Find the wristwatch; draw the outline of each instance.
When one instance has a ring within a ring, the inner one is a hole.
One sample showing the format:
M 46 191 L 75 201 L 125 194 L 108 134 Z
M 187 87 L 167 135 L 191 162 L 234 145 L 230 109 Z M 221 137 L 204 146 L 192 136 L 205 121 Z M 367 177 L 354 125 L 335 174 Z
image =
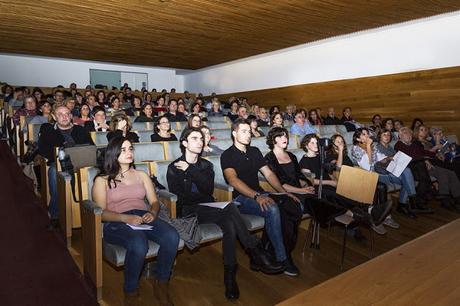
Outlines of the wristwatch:
M 258 200 L 257 199 L 261 194 L 258 192 L 256 192 L 253 198 L 254 200 Z

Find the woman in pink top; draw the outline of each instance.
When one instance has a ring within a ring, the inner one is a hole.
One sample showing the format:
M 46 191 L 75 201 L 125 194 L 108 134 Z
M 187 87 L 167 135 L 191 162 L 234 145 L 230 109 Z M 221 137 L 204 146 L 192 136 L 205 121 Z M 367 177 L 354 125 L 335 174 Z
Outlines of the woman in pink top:
M 109 143 L 106 151 L 103 172 L 96 177 L 92 191 L 94 201 L 103 209 L 102 218 L 104 222 L 103 233 L 106 242 L 123 246 L 126 250 L 124 281 L 125 303 L 129 305 L 135 302 L 138 296 L 139 279 L 144 265 L 144 260 L 148 250 L 148 239 L 160 245 L 157 259 L 157 265 L 154 278 L 149 280 L 153 287 L 154 294 L 160 305 L 173 305 L 168 292 L 168 284 L 179 242 L 179 235 L 173 227 L 158 218 L 159 204 L 155 190 L 150 178 L 145 172 L 133 169 L 134 155 L 134 149 L 131 142 L 127 138 L 115 137 Z M 133 230 L 130 225 L 137 226 L 147 224 L 153 227 L 149 230 Z M 149 204 L 145 203 L 146 198 Z

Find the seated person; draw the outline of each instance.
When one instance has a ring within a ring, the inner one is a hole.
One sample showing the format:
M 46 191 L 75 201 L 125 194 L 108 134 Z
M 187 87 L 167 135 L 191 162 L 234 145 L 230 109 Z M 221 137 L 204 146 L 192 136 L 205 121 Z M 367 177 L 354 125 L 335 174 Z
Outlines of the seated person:
M 352 160 L 349 158 L 347 150 L 347 145 L 343 137 L 339 134 L 336 134 L 331 137 L 331 144 L 328 149 L 326 153 L 326 163 L 330 163 L 335 166 L 336 170 L 340 170 L 343 164 L 344 165 L 352 167 L 354 166 Z
M 224 150 L 223 150 L 216 146 L 210 143 L 212 136 L 209 127 L 205 126 L 201 126 L 200 129 L 204 136 L 204 144 L 202 153 L 201 157 L 212 156 L 217 156 L 222 154 Z
M 100 132 L 98 131 L 105 132 L 109 130 L 109 125 L 106 121 L 105 109 L 99 106 L 95 106 L 97 107 L 94 107 L 92 112 L 93 120 L 91 121 L 86 121 L 84 124 L 85 129 L 89 132 L 95 131 Z
M 257 118 L 253 115 L 248 116 L 248 118 L 250 122 L 251 130 L 251 137 L 264 137 L 265 135 L 263 131 L 259 128 Z
M 15 125 L 18 125 L 20 122 L 20 117 L 25 115 L 26 119 L 25 125 L 26 124 L 27 126 L 27 124 L 31 119 L 37 115 L 37 113 L 36 100 L 34 96 L 26 96 L 23 101 L 23 105 L 21 108 L 17 109 L 13 115 L 13 120 Z
M 153 108 L 153 111 L 156 116 L 160 116 L 167 112 L 167 108 L 164 96 L 159 96 L 157 99 L 156 104 Z
M 325 125 L 340 125 L 342 124 L 341 120 L 337 117 L 336 118 L 335 110 L 333 107 L 329 107 L 328 110 L 327 116 L 325 117 L 324 122 Z
M 378 204 L 371 207 L 369 214 L 359 209 L 359 205 L 355 202 L 336 193 L 337 182 L 334 178 L 330 176 L 329 171 L 323 171 L 322 190 L 322 194 L 330 203 L 335 204 L 339 207 L 350 210 L 352 213 L 354 218 L 360 221 L 373 225 L 378 225 L 382 223 L 391 209 L 391 203 L 387 202 L 379 202 Z M 318 138 L 316 134 L 308 134 L 301 140 L 301 147 L 306 153 L 300 161 L 299 164 L 303 173 L 311 178 L 315 187 L 320 184 L 321 172 L 321 162 L 319 154 L 319 149 Z
M 377 135 L 379 134 L 382 127 L 382 120 L 381 115 L 377 114 L 375 114 L 372 118 L 372 123 L 369 127 L 369 130 L 373 132 L 376 136 Z
M 203 121 L 207 121 L 206 117 L 207 113 L 205 108 L 201 106 L 202 105 L 198 102 L 193 102 L 190 108 L 190 116 L 196 115 L 200 116 L 201 120 Z
M 189 117 L 187 127 L 189 128 L 193 128 L 191 127 L 197 128 L 201 127 L 202 123 L 201 117 L 200 116 L 195 114 L 191 114 Z
M 343 115 L 341 119 L 341 124 L 345 125 L 347 131 L 355 131 L 356 129 L 361 127 L 361 125 L 355 121 L 352 117 L 352 112 L 351 107 L 345 107 L 343 110 Z
M 431 161 L 436 158 L 436 153 L 425 149 L 420 141 L 412 139 L 412 131 L 406 127 L 402 127 L 399 132 L 399 140 L 395 145 L 395 150 L 403 152 L 413 158 L 409 165 L 415 178 L 418 182 L 417 193 L 426 197 L 431 189 L 431 182 L 430 175 L 436 178 L 438 182 L 439 194 L 441 197 L 441 204 L 444 208 L 460 212 L 460 182 L 453 171 L 434 165 Z
M 84 126 L 86 122 L 91 121 L 92 121 L 92 119 L 90 115 L 90 109 L 88 105 L 86 104 L 82 104 L 80 108 L 79 115 L 80 116 L 74 116 L 73 119 L 74 124 Z M 93 127 L 94 129 L 94 125 L 93 123 Z
M 221 105 L 218 99 L 217 98 L 213 98 L 212 100 L 211 109 L 208 113 L 207 117 L 223 117 L 223 113 L 221 109 Z
M 230 110 L 227 114 L 226 116 L 233 122 L 238 118 L 238 109 L 239 105 L 237 100 L 236 100 L 232 102 L 230 106 Z
M 275 174 L 271 171 L 258 148 L 250 146 L 251 136 L 250 121 L 243 119 L 237 119 L 232 126 L 232 132 L 233 145 L 222 153 L 220 161 L 224 176 L 227 183 L 234 188 L 233 195 L 234 200 L 241 203 L 240 208 L 241 213 L 258 215 L 265 218 L 265 229 L 269 240 L 274 250 L 276 260 L 283 265 L 285 274 L 292 276 L 297 276 L 299 272 L 292 259 L 291 254 L 296 242 L 296 232 L 291 232 L 299 222 L 302 216 L 302 210 L 299 199 L 286 191 L 281 184 Z M 276 191 L 288 195 L 281 197 L 271 196 L 260 187 L 258 177 L 259 171 L 263 174 L 270 184 Z M 283 214 L 283 223 L 281 220 Z
M 319 126 L 322 125 L 322 121 L 320 116 L 318 114 L 316 109 L 311 109 L 309 112 L 308 120 L 311 125 Z
M 294 121 L 294 118 L 295 106 L 291 104 L 287 104 L 289 105 L 286 105 L 286 110 L 283 114 L 283 120 Z
M 89 132 L 82 127 L 77 125 L 73 125 L 71 121 L 72 117 L 69 109 L 64 106 L 60 106 L 55 109 L 56 124 L 46 123 L 41 125 L 38 142 L 39 154 L 47 159 L 47 165 L 49 165 L 48 176 L 48 180 L 50 196 L 50 201 L 48 206 L 48 210 L 51 221 L 48 227 L 48 230 L 55 230 L 59 228 L 58 196 L 57 193 L 57 170 L 55 160 L 55 147 L 70 147 L 81 144 L 94 144 L 90 136 Z
M 433 131 L 431 139 L 429 139 L 430 134 L 428 128 L 424 125 L 419 125 L 414 132 L 414 137 L 423 145 L 424 149 L 437 154 L 434 156 L 436 157 L 431 160 L 434 165 L 445 168 L 451 170 L 455 172 L 458 178 L 460 178 L 460 163 L 455 161 L 447 162 L 445 158 L 445 154 L 448 150 L 448 145 L 447 140 L 443 139 L 443 134 L 441 129 L 437 128 L 430 129 Z
M 294 121 L 295 123 L 291 126 L 290 131 L 291 134 L 297 135 L 303 137 L 304 135 L 311 134 L 316 134 L 317 132 L 315 128 L 307 121 L 304 114 L 304 110 L 300 109 L 299 109 L 295 111 Z
M 29 124 L 40 124 L 47 123 L 53 121 L 53 118 L 51 112 L 51 108 L 52 110 L 50 103 L 47 101 L 45 101 L 40 105 L 38 114 L 30 120 Z
M 109 127 L 109 131 L 106 136 L 109 142 L 112 138 L 119 137 L 123 137 L 129 139 L 133 143 L 139 143 L 139 137 L 136 133 L 131 131 L 131 126 L 129 118 L 125 113 L 118 113 L 113 116 Z
M 171 99 L 169 103 L 169 110 L 166 114 L 167 117 L 170 122 L 183 122 L 187 121 L 187 120 L 186 116 L 182 113 L 178 111 L 178 104 L 176 100 L 175 99 Z
M 276 112 L 272 114 L 270 118 L 270 126 L 273 127 L 284 127 L 284 120 L 281 113 L 276 113 Z
M 120 97 L 114 96 L 113 96 L 110 103 L 111 107 L 107 110 L 108 114 L 112 115 L 112 116 L 117 113 L 123 111 L 122 107 L 122 103 L 119 98 Z
M 171 126 L 169 121 L 166 115 L 162 115 L 164 116 L 160 116 L 154 126 L 154 132 L 155 133 L 150 136 L 152 142 L 169 141 L 177 141 L 177 137 L 172 133 L 171 132 Z
M 178 106 L 177 111 L 183 114 L 187 117 L 189 114 L 187 110 L 187 108 L 184 102 L 178 102 Z
M 159 204 L 155 189 L 149 176 L 144 171 L 138 171 L 133 168 L 134 155 L 132 143 L 126 138 L 120 137 L 111 139 L 107 147 L 103 170 L 95 179 L 92 191 L 92 196 L 97 205 L 102 208 L 103 234 L 104 240 L 109 243 L 119 245 L 126 249 L 124 276 L 124 285 L 125 305 L 133 305 L 138 297 L 139 279 L 143 269 L 148 248 L 148 239 L 160 245 L 158 254 L 155 275 L 152 279 L 148 279 L 153 288 L 154 295 L 160 305 L 173 305 L 167 289 L 179 243 L 179 236 L 175 228 L 158 218 Z M 140 225 L 142 224 L 152 225 L 152 230 L 134 230 L 129 225 Z M 144 199 L 147 199 L 149 205 L 146 204 Z
M 199 128 L 191 128 L 183 131 L 180 141 L 182 156 L 174 161 L 168 166 L 167 179 L 170 192 L 178 195 L 177 206 L 178 216 L 185 216 L 196 213 L 199 224 L 216 223 L 223 231 L 223 241 L 222 245 L 224 262 L 224 274 L 225 296 L 229 299 L 237 299 L 239 295 L 239 290 L 236 280 L 237 261 L 236 254 L 236 243 L 238 238 L 249 256 L 251 269 L 269 274 L 281 272 L 273 266 L 256 238 L 250 235 L 237 207 L 231 202 L 223 209 L 199 205 L 201 203 L 215 202 L 213 196 L 214 188 L 214 172 L 212 163 L 200 157 L 204 143 L 204 137 Z
M 153 107 L 149 104 L 144 104 L 142 107 L 142 109 L 140 115 L 137 117 L 136 118 L 134 122 L 154 122 L 155 120 L 155 118 L 153 116 Z
M 132 116 L 138 116 L 140 115 L 142 110 L 143 110 L 142 106 L 142 102 L 139 96 L 133 96 L 132 103 L 131 101 L 132 106 L 130 109 L 126 109 L 125 112 L 127 115 Z
M 415 183 L 414 178 L 411 171 L 409 167 L 408 167 L 401 173 L 400 178 L 403 183 L 404 188 L 401 188 L 400 193 L 399 201 L 397 211 L 403 215 L 412 218 L 416 217 L 412 209 L 416 209 L 420 208 L 422 212 L 427 209 L 423 205 L 419 208 L 420 204 L 424 202 L 424 198 L 417 197 Z M 394 149 L 390 144 L 392 137 L 391 131 L 390 131 L 383 127 L 378 135 L 379 142 L 377 143 L 376 148 L 379 152 L 387 157 L 392 157 L 397 153 Z M 384 169 L 388 166 L 388 163 L 376 163 L 376 172 L 383 173 L 388 172 Z M 406 202 L 409 200 L 410 205 Z

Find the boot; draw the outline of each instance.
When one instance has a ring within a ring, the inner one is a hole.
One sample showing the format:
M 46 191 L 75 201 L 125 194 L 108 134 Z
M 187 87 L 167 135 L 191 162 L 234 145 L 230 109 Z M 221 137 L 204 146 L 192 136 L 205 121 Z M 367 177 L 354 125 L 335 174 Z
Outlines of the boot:
M 230 300 L 234 300 L 239 298 L 239 289 L 238 285 L 236 281 L 236 277 L 237 265 L 235 264 L 233 265 L 225 265 L 224 268 L 224 277 L 225 293 L 225 297 Z
M 431 214 L 435 212 L 430 208 L 425 206 L 425 204 L 424 200 L 418 197 L 414 196 L 410 196 L 409 199 L 410 206 L 412 211 L 418 213 L 427 214 Z
M 353 214 L 353 219 L 358 222 L 364 224 L 368 226 L 370 226 L 374 225 L 374 222 L 370 214 L 367 212 L 357 207 L 356 207 L 352 209 L 351 210 Z
M 402 203 L 398 203 L 398 207 L 397 207 L 396 211 L 404 216 L 409 218 L 414 219 L 417 217 L 415 213 L 414 214 L 410 208 L 410 205 Z
M 251 270 L 257 271 L 261 271 L 266 274 L 276 274 L 284 272 L 284 267 L 282 263 L 272 262 L 269 256 L 263 248 L 259 244 L 258 247 L 246 249 L 250 259 L 250 266 Z
M 373 222 L 373 224 L 377 226 L 381 224 L 385 219 L 390 212 L 392 207 L 392 205 L 391 201 L 380 202 L 380 200 L 378 205 L 374 205 L 371 209 L 370 215 L 371 215 Z
M 132 306 L 137 305 L 139 294 L 139 292 L 137 291 L 133 292 L 124 292 L 124 306 Z
M 158 301 L 160 306 L 172 306 L 174 305 L 171 298 L 169 294 L 169 281 L 160 281 L 153 277 L 154 278 L 150 278 L 147 280 L 151 283 L 153 290 L 154 296 Z

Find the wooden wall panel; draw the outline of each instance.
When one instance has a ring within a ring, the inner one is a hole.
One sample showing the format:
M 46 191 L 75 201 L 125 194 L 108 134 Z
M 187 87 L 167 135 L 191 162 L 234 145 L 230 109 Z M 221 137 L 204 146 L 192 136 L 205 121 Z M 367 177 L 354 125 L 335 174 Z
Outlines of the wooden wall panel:
M 279 105 L 283 108 L 290 103 L 306 108 L 321 107 L 324 113 L 330 106 L 335 107 L 337 114 L 341 113 L 342 108 L 349 105 L 353 110 L 353 115 L 359 122 L 369 123 L 373 115 L 377 113 L 381 114 L 383 118 L 387 117 L 398 118 L 408 124 L 416 117 L 420 117 L 429 125 L 443 126 L 447 133 L 454 133 L 460 136 L 460 67 L 445 68 L 396 74 L 302 85 L 221 95 L 218 96 L 224 100 L 233 95 L 247 97 L 250 103 L 257 103 L 264 106 Z

